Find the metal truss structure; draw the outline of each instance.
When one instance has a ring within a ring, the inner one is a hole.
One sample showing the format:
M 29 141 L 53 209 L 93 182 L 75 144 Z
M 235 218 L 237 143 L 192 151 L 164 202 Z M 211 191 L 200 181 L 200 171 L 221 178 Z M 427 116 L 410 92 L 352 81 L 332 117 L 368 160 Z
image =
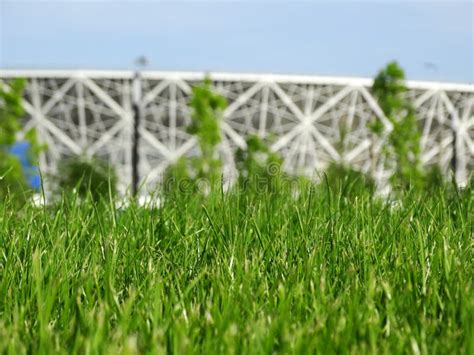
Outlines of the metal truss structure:
M 223 139 L 219 150 L 224 163 L 224 175 L 229 181 L 236 177 L 234 154 L 236 147 L 246 148 L 246 135 L 255 134 L 270 140 L 272 150 L 280 152 L 284 159 L 284 168 L 290 172 L 312 175 L 323 170 L 330 162 L 343 162 L 365 172 L 370 172 L 381 182 L 388 176 L 386 165 L 381 158 L 382 139 L 376 139 L 368 128 L 368 123 L 378 117 L 390 131 L 391 126 L 370 91 L 372 79 L 212 73 L 211 78 L 217 91 L 227 98 L 229 103 L 221 125 Z M 40 138 L 48 147 L 40 159 L 40 166 L 44 174 L 54 173 L 58 162 L 64 157 L 81 154 L 105 158 L 114 164 L 118 172 L 122 192 L 126 191 L 131 179 L 131 149 L 133 118 L 132 103 L 132 72 L 90 71 L 9 71 L 0 71 L 0 79 L 6 83 L 14 77 L 28 78 L 23 104 L 28 116 L 25 120 L 25 130 L 35 126 Z M 140 158 L 139 170 L 145 186 L 155 187 L 166 168 L 183 155 L 198 154 L 196 139 L 185 131 L 190 119 L 189 101 L 192 86 L 202 81 L 205 73 L 157 72 L 142 72 L 142 110 Z M 408 94 L 416 109 L 421 131 L 422 161 L 425 165 L 438 164 L 446 174 L 453 166 L 458 184 L 465 183 L 474 166 L 474 86 L 431 82 L 407 82 Z

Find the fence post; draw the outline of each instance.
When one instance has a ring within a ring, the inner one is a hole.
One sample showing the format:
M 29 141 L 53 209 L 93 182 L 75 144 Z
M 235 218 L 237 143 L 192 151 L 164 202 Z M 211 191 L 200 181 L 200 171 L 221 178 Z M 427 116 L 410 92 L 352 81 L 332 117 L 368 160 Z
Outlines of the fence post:
M 133 126 L 132 149 L 131 159 L 132 161 L 132 195 L 135 197 L 138 191 L 139 177 L 139 141 L 140 137 L 139 133 L 139 129 L 141 117 L 141 98 L 142 94 L 141 85 L 141 75 L 139 71 L 136 71 L 133 79 L 132 88 L 132 97 L 133 119 Z

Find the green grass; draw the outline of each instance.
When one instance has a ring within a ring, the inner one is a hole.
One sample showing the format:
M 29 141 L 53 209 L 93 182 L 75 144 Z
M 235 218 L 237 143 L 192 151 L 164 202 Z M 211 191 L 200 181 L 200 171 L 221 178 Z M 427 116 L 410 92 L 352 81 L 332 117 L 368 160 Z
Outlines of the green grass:
M 204 353 L 371 353 L 472 354 L 474 349 L 473 197 L 469 190 L 462 193 L 437 191 L 427 194 L 411 192 L 395 203 L 380 201 L 363 192 L 341 194 L 333 190 L 302 187 L 297 198 L 287 191 L 272 194 L 238 193 L 214 194 L 205 199 L 196 196 L 170 198 L 159 208 L 145 208 L 134 205 L 121 209 L 114 208 L 112 203 L 95 204 L 67 198 L 57 205 L 41 208 L 26 205 L 21 211 L 4 204 L 0 210 L 0 353 Z

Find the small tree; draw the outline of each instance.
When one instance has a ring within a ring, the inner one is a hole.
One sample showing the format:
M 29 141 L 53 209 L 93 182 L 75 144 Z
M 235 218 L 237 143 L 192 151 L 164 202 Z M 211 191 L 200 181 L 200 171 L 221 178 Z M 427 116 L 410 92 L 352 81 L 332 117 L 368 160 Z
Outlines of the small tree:
M 11 81 L 7 87 L 0 82 L 0 196 L 3 201 L 8 194 L 17 201 L 24 201 L 31 192 L 26 179 L 26 172 L 24 171 L 18 158 L 14 156 L 10 153 L 11 146 L 17 141 L 17 137 L 21 129 L 20 119 L 24 116 L 24 112 L 22 104 L 22 97 L 25 84 L 25 80 L 21 79 L 16 79 Z M 42 148 L 38 143 L 35 130 L 31 129 L 24 134 L 23 140 L 27 141 L 29 146 L 28 151 L 28 157 L 30 165 L 37 165 L 37 158 Z
M 218 157 L 216 149 L 221 140 L 220 126 L 220 122 L 223 112 L 227 106 L 227 100 L 222 96 L 212 90 L 212 83 L 209 77 L 206 77 L 201 85 L 194 86 L 192 90 L 193 95 L 190 104 L 192 111 L 192 121 L 187 131 L 197 137 L 201 155 L 199 157 L 195 157 L 190 160 L 182 158 L 175 164 L 169 167 L 165 175 L 165 191 L 180 186 L 180 181 L 170 181 L 170 179 L 186 179 L 190 186 L 193 186 L 193 191 L 198 188 L 203 188 L 198 186 L 197 182 L 201 181 L 206 183 L 211 191 L 218 186 L 221 178 L 221 162 Z
M 202 156 L 194 160 L 194 166 L 197 171 L 197 175 L 200 179 L 207 179 L 212 189 L 221 177 L 221 163 L 217 156 L 216 146 L 221 142 L 220 121 L 223 112 L 227 106 L 227 102 L 225 98 L 212 90 L 212 83 L 209 77 L 206 77 L 202 85 L 193 86 L 193 96 L 190 104 L 192 109 L 192 122 L 187 131 L 196 136 L 198 140 Z
M 410 186 L 415 186 L 420 187 L 423 183 L 423 172 L 420 160 L 420 135 L 413 106 L 403 95 L 408 90 L 404 83 L 405 77 L 403 69 L 395 62 L 391 62 L 378 73 L 373 82 L 372 91 L 385 115 L 392 124 L 393 129 L 388 136 L 387 142 L 383 149 L 383 153 L 389 162 L 393 162 L 393 173 L 391 177 L 391 183 L 394 188 L 406 188 Z M 379 120 L 370 126 L 375 135 L 381 135 L 383 131 L 383 126 Z

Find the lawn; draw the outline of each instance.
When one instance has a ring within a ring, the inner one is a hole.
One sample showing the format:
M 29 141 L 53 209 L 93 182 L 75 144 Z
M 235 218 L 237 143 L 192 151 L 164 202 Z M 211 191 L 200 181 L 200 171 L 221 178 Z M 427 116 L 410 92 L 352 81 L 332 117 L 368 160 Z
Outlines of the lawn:
M 79 201 L 72 195 L 55 204 L 41 207 L 27 205 L 19 209 L 7 203 L 0 206 L 0 353 L 32 353 L 201 353 L 205 354 L 230 353 L 355 353 L 474 354 L 473 230 L 474 204 L 472 191 L 438 190 L 427 193 L 411 191 L 396 199 L 378 199 L 367 193 L 300 185 L 298 194 L 283 189 L 272 193 L 238 192 L 214 193 L 206 197 L 195 195 L 169 197 L 158 207 L 130 205 L 119 209 L 111 202 Z

